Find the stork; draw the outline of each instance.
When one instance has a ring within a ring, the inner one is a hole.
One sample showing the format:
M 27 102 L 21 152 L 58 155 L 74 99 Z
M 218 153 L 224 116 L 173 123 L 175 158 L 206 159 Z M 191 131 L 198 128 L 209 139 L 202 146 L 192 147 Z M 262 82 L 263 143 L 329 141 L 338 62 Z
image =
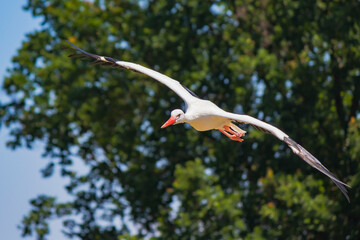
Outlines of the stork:
M 181 123 L 188 123 L 198 131 L 218 130 L 232 140 L 242 142 L 246 132 L 233 123 L 235 122 L 249 124 L 255 128 L 271 134 L 287 144 L 293 152 L 311 166 L 327 176 L 332 180 L 341 191 L 350 203 L 350 200 L 345 186 L 350 188 L 350 186 L 339 180 L 316 158 L 304 148 L 293 140 L 285 133 L 276 127 L 253 117 L 247 115 L 237 114 L 225 111 L 210 101 L 201 99 L 178 81 L 151 69 L 145 67 L 131 62 L 122 61 L 109 57 L 89 53 L 79 48 L 67 41 L 73 48 L 79 52 L 68 56 L 70 57 L 84 57 L 94 59 L 93 64 L 101 64 L 107 66 L 122 68 L 130 70 L 144 74 L 154 79 L 168 87 L 184 100 L 186 107 L 186 111 L 179 109 L 172 110 L 170 118 L 160 127 L 162 128 Z

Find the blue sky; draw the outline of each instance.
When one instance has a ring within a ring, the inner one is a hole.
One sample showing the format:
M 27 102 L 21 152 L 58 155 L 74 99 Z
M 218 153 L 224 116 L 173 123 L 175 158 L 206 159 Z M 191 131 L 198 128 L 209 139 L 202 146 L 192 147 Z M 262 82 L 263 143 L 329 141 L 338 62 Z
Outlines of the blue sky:
M 6 147 L 6 141 L 9 139 L 8 130 L 4 127 L 0 129 L 0 230 L 2 239 L 20 239 L 21 233 L 17 228 L 22 218 L 30 209 L 30 205 L 29 200 L 41 194 L 45 194 L 53 196 L 57 196 L 60 200 L 64 200 L 68 198 L 63 187 L 66 183 L 66 179 L 61 179 L 58 174 L 48 179 L 42 179 L 40 169 L 44 167 L 49 160 L 41 157 L 43 146 L 41 142 L 37 143 L 34 148 L 30 150 L 23 148 L 12 151 Z M 26 0 L 12 0 L 10 1 L 0 1 L 0 48 L 1 52 L 0 65 L 0 87 L 2 84 L 7 68 L 11 67 L 11 59 L 26 38 L 26 34 L 36 29 L 40 29 L 40 19 L 34 19 L 29 12 L 25 12 L 22 8 L 26 3 Z M 61 221 L 57 220 L 50 224 L 51 232 L 50 239 L 64 239 L 61 229 Z M 0 89 L 0 99 L 4 101 L 5 93 Z M 35 239 L 34 235 L 27 239 Z

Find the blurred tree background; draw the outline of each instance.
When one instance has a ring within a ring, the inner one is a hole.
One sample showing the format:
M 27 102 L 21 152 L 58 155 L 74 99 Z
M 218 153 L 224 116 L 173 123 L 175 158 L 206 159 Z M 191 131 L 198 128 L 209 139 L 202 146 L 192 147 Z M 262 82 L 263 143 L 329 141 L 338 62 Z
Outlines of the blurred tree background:
M 360 2 L 356 0 L 305 0 L 301 1 L 249 0 L 206 1 L 188 0 L 96 0 L 92 1 L 68 0 L 28 0 L 26 8 L 34 16 L 43 18 L 43 30 L 29 33 L 13 60 L 13 65 L 2 86 L 12 101 L 0 103 L 0 123 L 11 130 L 12 140 L 7 143 L 9 148 L 32 147 L 37 140 L 45 143 L 44 155 L 49 161 L 42 171 L 44 177 L 51 177 L 56 170 L 69 180 L 65 187 L 72 200 L 60 203 L 54 196 L 35 196 L 31 201 L 32 208 L 24 218 L 20 227 L 24 236 L 32 235 L 45 240 L 50 230 L 47 224 L 53 219 L 62 219 L 66 236 L 78 239 L 346 239 L 360 239 L 360 121 L 359 110 L 360 86 Z M 71 51 L 63 49 L 67 46 L 65 38 L 87 51 L 141 64 L 161 72 L 178 80 L 201 97 L 212 101 L 226 110 L 252 115 L 277 126 L 310 151 L 332 172 L 352 186 L 350 205 L 330 179 L 310 167 L 273 136 L 249 128 L 244 143 L 233 142 L 216 131 L 198 132 L 187 125 L 179 125 L 160 130 L 160 126 L 168 117 L 171 110 L 183 106 L 180 98 L 163 86 L 143 75 L 128 71 L 89 65 L 86 61 L 67 58 Z M 77 160 L 87 165 L 88 172 L 76 171 L 71 167 Z

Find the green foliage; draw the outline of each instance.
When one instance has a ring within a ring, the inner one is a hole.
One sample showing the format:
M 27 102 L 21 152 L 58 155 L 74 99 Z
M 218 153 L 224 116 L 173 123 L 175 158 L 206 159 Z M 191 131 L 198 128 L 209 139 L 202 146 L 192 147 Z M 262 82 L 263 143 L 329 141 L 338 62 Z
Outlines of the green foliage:
M 212 175 L 206 174 L 205 168 L 200 159 L 194 161 L 186 162 L 185 167 L 177 166 L 175 172 L 174 193 L 177 197 L 175 202 L 181 205 L 174 209 L 167 209 L 167 213 L 170 217 L 173 229 L 170 232 L 168 227 L 169 221 L 169 217 L 160 221 L 159 231 L 162 237 L 166 239 L 189 239 L 193 238 L 198 239 L 235 239 L 239 238 L 246 228 L 246 226 L 242 218 L 241 204 L 239 201 L 241 195 L 239 191 L 232 191 L 229 189 L 223 189 L 219 184 L 218 178 Z M 177 232 L 175 237 L 173 231 Z
M 31 200 L 31 204 L 33 209 L 22 221 L 22 228 L 23 236 L 30 235 L 32 234 L 32 229 L 34 228 L 39 240 L 40 239 L 44 239 L 44 236 L 49 233 L 48 219 L 53 215 L 53 210 L 55 207 L 55 198 L 42 195 L 37 197 L 37 199 Z
M 38 239 L 45 239 L 49 231 L 48 222 L 54 218 L 63 219 L 65 236 L 84 239 L 360 239 L 360 165 L 359 124 L 360 74 L 360 5 L 358 1 L 286 0 L 175 1 L 171 0 L 116 1 L 28 0 L 25 9 L 44 20 L 42 29 L 28 34 L 13 60 L 13 65 L 4 81 L 3 88 L 11 100 L 0 104 L 0 124 L 10 128 L 12 137 L 7 146 L 14 149 L 24 146 L 31 148 L 37 140 L 45 143 L 44 155 L 50 160 L 41 173 L 50 178 L 55 171 L 61 171 L 62 176 L 69 179 L 69 184 L 65 187 L 73 200 L 63 203 L 52 197 L 40 196 L 31 201 L 32 209 L 20 225 L 24 237 L 35 233 Z M 162 130 L 158 129 L 172 110 L 183 103 L 174 93 L 145 76 L 133 72 L 90 65 L 84 61 L 69 59 L 65 38 L 87 51 L 141 64 L 159 71 L 178 80 L 202 97 L 209 99 L 226 110 L 249 114 L 276 125 L 320 159 L 327 168 L 353 187 L 350 191 L 351 205 L 346 201 L 333 183 L 292 154 L 291 150 L 272 136 L 249 129 L 244 143 L 231 142 L 215 131 L 197 132 L 187 126 L 176 126 Z M 71 167 L 75 161 L 82 161 L 87 167 L 87 171 L 79 171 Z M 136 224 L 137 233 L 130 232 L 131 224 Z

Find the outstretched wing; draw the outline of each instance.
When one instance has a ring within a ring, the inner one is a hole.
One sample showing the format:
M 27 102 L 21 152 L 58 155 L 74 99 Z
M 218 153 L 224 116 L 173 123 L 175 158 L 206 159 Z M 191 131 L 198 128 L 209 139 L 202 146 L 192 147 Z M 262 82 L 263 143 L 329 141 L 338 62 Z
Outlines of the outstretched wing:
M 257 119 L 250 116 L 237 114 L 226 112 L 222 112 L 218 115 L 229 119 L 235 121 L 252 125 L 255 128 L 272 134 L 281 140 L 288 144 L 292 151 L 311 166 L 324 174 L 330 178 L 337 186 L 342 192 L 345 196 L 348 201 L 350 202 L 346 187 L 350 187 L 350 186 L 337 179 L 334 174 L 331 173 L 326 167 L 322 165 L 320 161 L 316 158 L 304 148 L 289 137 L 289 136 L 279 129 L 269 124 Z
M 173 91 L 180 97 L 184 100 L 187 105 L 191 102 L 198 98 L 194 93 L 177 81 L 167 76 L 155 71 L 137 64 L 129 62 L 124 61 L 120 61 L 116 59 L 104 56 L 100 56 L 95 54 L 89 53 L 77 47 L 68 41 L 67 41 L 74 49 L 80 52 L 79 54 L 72 54 L 68 57 L 83 57 L 96 60 L 91 63 L 93 65 L 100 64 L 106 66 L 116 67 L 121 68 L 132 70 L 132 71 L 142 73 L 152 78 L 165 85 Z

